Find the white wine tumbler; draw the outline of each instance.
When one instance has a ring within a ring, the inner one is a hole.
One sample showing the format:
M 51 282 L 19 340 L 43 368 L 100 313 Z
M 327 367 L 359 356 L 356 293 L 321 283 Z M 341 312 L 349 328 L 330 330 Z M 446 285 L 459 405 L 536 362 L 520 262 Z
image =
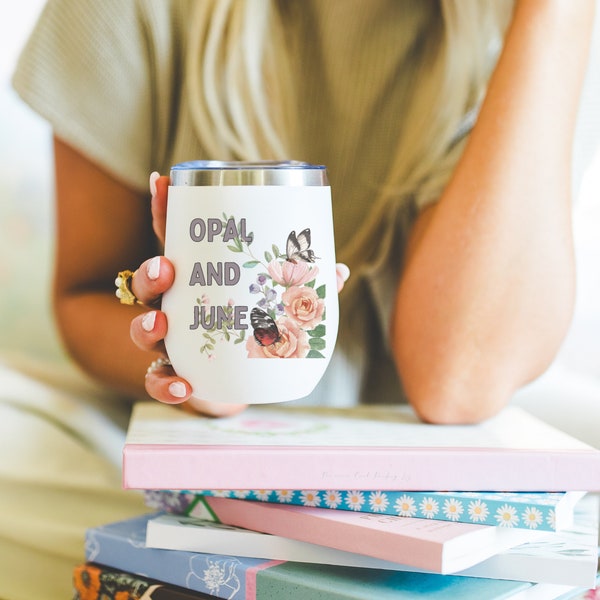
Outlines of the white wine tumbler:
M 323 376 L 334 349 L 338 327 L 338 306 L 331 196 L 325 167 L 299 162 L 236 162 L 192 161 L 172 166 L 168 198 L 165 255 L 175 267 L 175 283 L 163 297 L 162 308 L 168 318 L 168 331 L 165 341 L 167 352 L 177 374 L 191 383 L 194 396 L 210 401 L 253 404 L 289 401 L 307 396 Z

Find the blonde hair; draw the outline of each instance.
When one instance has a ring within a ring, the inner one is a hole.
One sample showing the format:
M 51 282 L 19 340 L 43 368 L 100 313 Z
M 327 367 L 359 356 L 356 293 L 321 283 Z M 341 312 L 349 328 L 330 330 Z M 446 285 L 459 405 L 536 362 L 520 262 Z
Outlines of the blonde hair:
M 294 94 L 289 58 L 282 20 L 285 3 L 274 0 L 197 0 L 192 20 L 193 34 L 189 51 L 187 81 L 190 105 L 197 135 L 211 158 L 245 160 L 293 158 L 288 151 L 294 132 L 293 106 Z M 410 197 L 419 207 L 438 197 L 462 150 L 461 128 L 465 129 L 465 115 L 476 109 L 481 99 L 512 9 L 512 0 L 438 0 L 439 12 L 433 20 L 434 30 L 426 33 L 410 31 L 398 33 L 414 38 L 416 51 L 410 76 L 412 93 L 406 106 L 402 107 L 403 123 L 388 180 L 379 191 L 379 199 L 371 207 L 367 222 L 352 245 L 365 258 L 365 245 L 392 202 L 398 203 Z
M 293 138 L 293 120 L 291 113 L 292 84 L 282 26 L 277 11 L 270 0 L 197 0 L 192 15 L 190 46 L 188 53 L 186 79 L 191 114 L 198 137 L 211 158 L 225 160 L 289 159 L 288 140 Z

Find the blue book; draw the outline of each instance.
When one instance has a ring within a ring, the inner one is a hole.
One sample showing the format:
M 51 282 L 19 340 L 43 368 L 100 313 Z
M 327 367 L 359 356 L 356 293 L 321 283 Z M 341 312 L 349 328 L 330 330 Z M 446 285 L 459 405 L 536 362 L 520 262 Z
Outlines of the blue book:
M 147 548 L 145 542 L 147 521 L 159 513 L 154 513 L 90 529 L 86 536 L 86 560 L 181 587 L 233 600 L 264 600 L 276 598 L 291 600 L 304 600 L 419 599 L 459 598 L 463 600 L 498 600 L 505 599 L 520 600 L 530 597 L 529 592 L 545 592 L 542 597 L 551 598 L 569 591 L 570 587 L 523 582 L 399 571 L 319 565 Z

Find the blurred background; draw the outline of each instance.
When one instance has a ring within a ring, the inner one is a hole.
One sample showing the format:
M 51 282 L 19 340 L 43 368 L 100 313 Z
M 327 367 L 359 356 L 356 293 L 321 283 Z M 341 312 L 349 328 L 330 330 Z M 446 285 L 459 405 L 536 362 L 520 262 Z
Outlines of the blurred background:
M 53 184 L 51 154 L 51 132 L 47 124 L 21 102 L 10 86 L 10 78 L 19 52 L 43 5 L 43 0 L 22 0 L 18 3 L 5 3 L 0 10 L 0 35 L 2 50 L 0 57 L 0 361 L 50 380 L 71 378 L 87 385 L 80 374 L 69 364 L 59 343 L 51 316 L 50 293 L 53 247 Z M 574 161 L 575 191 L 573 208 L 578 270 L 578 296 L 575 317 L 562 350 L 548 373 L 517 395 L 516 401 L 549 421 L 600 447 L 600 70 L 600 14 L 597 14 L 595 39 L 582 106 Z

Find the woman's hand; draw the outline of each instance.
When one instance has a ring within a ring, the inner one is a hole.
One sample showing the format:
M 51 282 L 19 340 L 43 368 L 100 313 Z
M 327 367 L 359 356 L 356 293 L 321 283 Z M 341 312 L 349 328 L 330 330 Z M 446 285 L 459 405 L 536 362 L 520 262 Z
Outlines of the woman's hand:
M 165 314 L 158 308 L 162 294 L 172 286 L 175 274 L 173 266 L 165 256 L 156 256 L 141 264 L 131 282 L 132 292 L 141 303 L 151 309 L 132 319 L 130 330 L 131 337 L 137 347 L 148 352 L 157 352 L 166 358 L 164 340 L 167 330 L 167 320 Z M 153 362 L 146 375 L 145 386 L 148 395 L 162 402 L 173 404 L 186 403 L 185 407 L 211 416 L 226 416 L 238 413 L 246 407 L 242 404 L 224 404 L 205 401 L 192 396 L 192 388 L 186 380 L 177 376 L 171 366 L 159 360 Z M 164 244 L 166 216 L 167 196 L 169 177 L 160 177 L 158 173 L 153 173 L 150 177 L 151 202 L 154 231 L 162 246 Z

